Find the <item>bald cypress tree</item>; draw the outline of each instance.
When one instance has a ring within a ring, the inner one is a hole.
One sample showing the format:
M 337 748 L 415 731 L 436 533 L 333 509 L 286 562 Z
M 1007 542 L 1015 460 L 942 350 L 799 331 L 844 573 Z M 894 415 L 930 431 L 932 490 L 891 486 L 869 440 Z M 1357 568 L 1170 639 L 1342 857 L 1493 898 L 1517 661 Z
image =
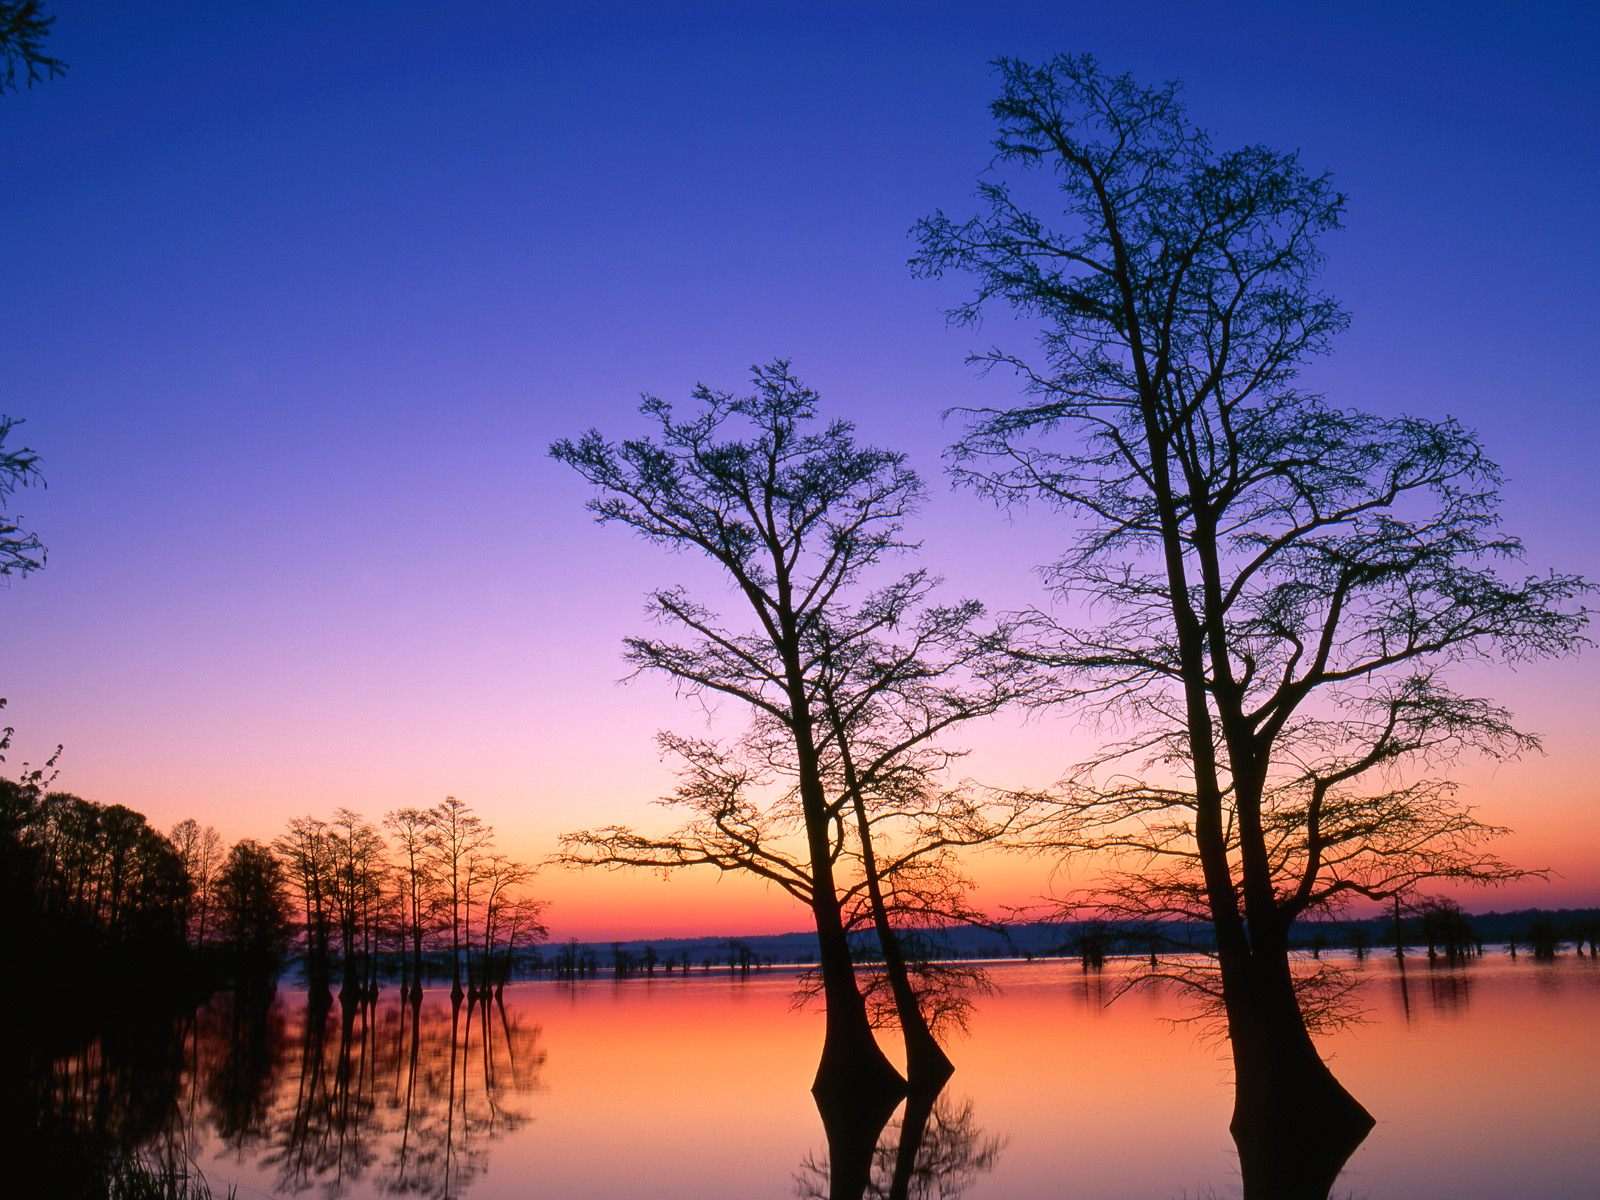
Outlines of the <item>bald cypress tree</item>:
M 1132 736 L 1081 770 L 1061 792 L 1054 842 L 1064 850 L 1116 854 L 1125 870 L 1109 879 L 1101 903 L 1116 916 L 1204 918 L 1215 930 L 1218 972 L 1199 982 L 1225 1009 L 1236 1075 L 1235 1137 L 1263 1196 L 1313 1194 L 1370 1126 L 1371 1118 L 1325 1067 L 1309 1038 L 1287 951 L 1294 921 L 1353 897 L 1384 900 L 1434 878 L 1487 883 L 1519 874 L 1485 846 L 1497 831 L 1459 803 L 1437 768 L 1463 750 L 1510 756 L 1535 746 L 1492 701 L 1455 691 L 1448 668 L 1460 662 L 1566 654 L 1582 642 L 1584 583 L 1568 574 L 1506 575 L 1521 545 L 1498 527 L 1498 472 L 1472 433 L 1453 420 L 1377 416 L 1335 407 L 1299 386 L 1298 374 L 1348 323 L 1343 309 L 1315 286 L 1322 236 L 1338 228 L 1346 201 L 1326 177 L 1307 173 L 1294 155 L 1259 146 L 1221 152 L 1186 116 L 1175 84 L 1151 88 L 1103 72 L 1092 58 L 1062 56 L 1039 66 L 1001 60 L 995 171 L 979 184 L 980 212 L 962 220 L 938 213 L 917 224 L 919 274 L 967 273 L 977 289 L 952 315 L 968 322 L 998 304 L 1038 326 L 1036 352 L 995 349 L 979 361 L 1017 374 L 1025 394 L 1013 405 L 973 410 L 955 454 L 959 478 L 1003 504 L 1031 502 L 1060 512 L 1068 546 L 1050 571 L 1060 604 L 1034 620 L 1078 703 L 1109 710 Z

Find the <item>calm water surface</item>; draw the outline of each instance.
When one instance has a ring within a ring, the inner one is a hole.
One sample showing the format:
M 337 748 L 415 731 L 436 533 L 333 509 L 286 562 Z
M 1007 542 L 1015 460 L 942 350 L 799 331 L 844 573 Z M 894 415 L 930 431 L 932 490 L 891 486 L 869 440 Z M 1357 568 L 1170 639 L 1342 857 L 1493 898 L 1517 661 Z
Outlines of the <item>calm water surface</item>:
M 792 974 L 769 972 L 508 987 L 503 1006 L 452 1008 L 442 993 L 427 997 L 415 1022 L 390 989 L 371 1010 L 310 1012 L 305 994 L 281 989 L 263 1011 L 221 996 L 137 1067 L 119 1062 L 117 1047 L 95 1047 L 58 1061 L 49 1087 L 70 1118 L 122 1122 L 131 1136 L 195 1160 L 219 1194 L 233 1185 L 241 1198 L 302 1194 L 356 1199 L 379 1196 L 736 1198 L 828 1195 L 828 1151 L 808 1087 L 820 1043 L 820 1016 L 791 1009 Z M 1120 973 L 1085 976 L 1074 963 L 1014 964 L 994 968 L 1000 993 L 981 1000 L 969 1034 L 951 1047 L 958 1069 L 929 1122 L 912 1196 L 1133 1200 L 1239 1195 L 1238 1167 L 1227 1130 L 1232 1098 L 1225 1049 L 1188 1023 L 1177 999 L 1139 992 L 1106 1006 Z M 1413 958 L 1402 981 L 1391 958 L 1361 966 L 1368 1022 L 1322 1041 L 1337 1074 L 1379 1121 L 1336 1185 L 1335 1197 L 1461 1200 L 1600 1196 L 1600 963 L 1581 957 L 1542 965 L 1492 954 L 1461 969 L 1433 969 Z M 891 1170 L 897 1137 L 892 1123 L 880 1146 L 880 1175 Z

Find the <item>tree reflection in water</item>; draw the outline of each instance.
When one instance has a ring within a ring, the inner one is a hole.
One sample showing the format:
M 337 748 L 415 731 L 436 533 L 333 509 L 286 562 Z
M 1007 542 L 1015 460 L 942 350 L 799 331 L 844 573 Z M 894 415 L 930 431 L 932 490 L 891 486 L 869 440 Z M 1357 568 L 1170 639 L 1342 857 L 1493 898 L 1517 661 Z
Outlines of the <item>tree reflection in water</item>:
M 210 1138 L 221 1142 L 226 1157 L 265 1168 L 279 1193 L 339 1196 L 358 1182 L 383 1192 L 438 1198 L 460 1196 L 486 1165 L 490 1143 L 528 1120 L 516 1100 L 537 1090 L 544 1057 L 538 1026 L 526 1024 L 495 1001 L 377 1004 L 279 995 L 270 990 L 221 995 L 192 1016 L 96 1041 L 72 1053 L 39 1060 L 7 1107 L 32 1110 L 33 1154 L 44 1153 L 57 1168 L 106 1180 L 118 1161 L 136 1152 L 152 1161 L 190 1164 Z M 96 1193 L 90 1178 L 75 1192 Z
M 173 1140 L 182 1085 L 185 1023 L 130 1006 L 111 1016 L 98 1038 L 77 1037 L 45 1013 L 28 1022 L 18 1016 L 0 1075 L 0 1155 L 7 1166 L 3 1190 L 14 1188 L 17 1195 L 102 1196 L 109 1194 L 110 1182 L 138 1148 L 152 1148 L 145 1161 L 185 1162 L 161 1150 Z
M 808 1155 L 795 1174 L 795 1194 L 803 1200 L 957 1200 L 978 1178 L 993 1169 L 1006 1142 L 1003 1137 L 988 1135 L 976 1124 L 970 1099 L 959 1103 L 941 1091 L 914 1090 L 905 1103 L 900 1120 L 888 1122 L 881 1131 L 865 1131 L 831 1120 L 826 1110 L 822 1114 L 829 1145 L 824 1153 Z
M 486 1165 L 489 1142 L 528 1119 L 511 1101 L 536 1089 L 543 1059 L 538 1026 L 526 1026 L 496 1002 L 441 1000 L 435 1003 L 379 1006 L 368 1002 L 308 1005 L 297 1047 L 285 1056 L 296 1063 L 270 1097 L 271 1117 L 259 1145 L 261 1163 L 274 1167 L 279 1191 L 294 1194 L 318 1185 L 329 1196 L 339 1196 L 348 1184 L 371 1178 L 382 1192 L 444 1198 L 461 1194 Z

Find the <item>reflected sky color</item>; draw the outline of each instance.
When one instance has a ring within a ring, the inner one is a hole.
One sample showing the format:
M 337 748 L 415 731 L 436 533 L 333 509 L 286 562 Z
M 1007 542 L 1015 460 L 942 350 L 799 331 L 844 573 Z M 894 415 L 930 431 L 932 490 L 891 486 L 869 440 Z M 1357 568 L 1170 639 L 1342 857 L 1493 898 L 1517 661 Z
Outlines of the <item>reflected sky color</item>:
M 342 1026 L 336 1005 L 308 1042 L 304 994 L 280 992 L 269 1036 L 242 1034 L 225 997 L 215 1000 L 183 1047 L 174 1143 L 199 1161 L 214 1189 L 237 1184 L 243 1197 L 314 1188 L 330 1200 L 373 1200 L 396 1189 L 439 1195 L 448 1164 L 453 1194 L 484 1200 L 531 1195 L 733 1199 L 790 1195 L 826 1151 L 807 1088 L 820 1040 L 820 1021 L 789 1008 L 793 975 L 772 970 L 740 981 L 696 971 L 691 978 L 513 985 L 486 1024 L 463 1008 L 452 1046 L 450 1005 L 436 993 L 423 1004 L 413 1073 L 409 1017 L 387 992 L 375 1018 Z M 1570 1200 L 1591 1196 L 1600 1161 L 1591 1121 L 1600 1099 L 1590 1048 L 1600 1009 L 1600 967 L 1590 958 L 1511 962 L 1497 951 L 1458 970 L 1433 969 L 1411 958 L 1404 1001 L 1392 958 L 1357 966 L 1369 1020 L 1320 1043 L 1338 1074 L 1377 1116 L 1377 1127 L 1349 1163 L 1333 1194 L 1381 1200 L 1495 1200 L 1514 1195 Z M 1238 1166 L 1227 1131 L 1232 1086 L 1224 1046 L 1176 1020 L 1189 1011 L 1169 997 L 1143 992 L 1104 1006 L 1120 977 L 1116 963 L 1097 978 L 1066 962 L 997 965 L 1000 994 L 980 1001 L 970 1034 L 951 1047 L 959 1069 L 941 1101 L 945 1114 L 966 1113 L 972 1146 L 998 1148 L 968 1180 L 973 1199 L 1042 1200 L 1078 1195 L 1115 1200 L 1239 1195 Z
M 0 592 L 0 649 L 21 762 L 66 743 L 60 787 L 144 811 L 162 829 L 191 814 L 232 838 L 272 838 L 290 816 L 351 805 L 369 816 L 458 794 L 495 824 L 508 851 L 536 860 L 573 824 L 652 820 L 649 801 L 671 789 L 651 736 L 660 726 L 700 734 L 708 718 L 655 680 L 620 688 L 619 638 L 641 628 L 640 594 L 666 579 L 704 585 L 704 572 L 588 522 L 582 488 L 543 455 L 548 442 L 591 425 L 628 433 L 639 391 L 682 398 L 696 381 L 737 389 L 749 364 L 781 354 L 871 441 L 903 448 L 936 486 L 923 521 L 927 565 L 1000 609 L 1040 600 L 1033 571 L 1062 541 L 1045 517 L 1005 519 L 937 480 L 948 406 L 1009 401 L 1010 381 L 976 379 L 962 361 L 972 348 L 1022 336 L 998 319 L 976 333 L 947 330 L 940 314 L 964 292 L 909 279 L 907 228 L 935 206 L 963 212 L 987 155 L 991 57 L 1088 50 L 1144 79 L 1184 78 L 1192 114 L 1224 142 L 1297 147 L 1352 195 L 1348 230 L 1329 241 L 1328 287 L 1352 308 L 1356 325 L 1310 379 L 1341 404 L 1464 418 L 1508 469 L 1507 526 L 1527 538 L 1531 563 L 1600 575 L 1594 504 L 1600 416 L 1586 331 L 1596 328 L 1600 242 L 1592 216 L 1600 122 L 1594 6 L 1284 5 L 772 5 L 336 4 L 289 10 L 178 2 L 151 9 L 61 0 L 51 50 L 72 64 L 67 77 L 0 100 L 6 374 L 0 409 L 23 418 L 51 485 L 16 504 L 51 549 L 47 569 Z M 1506 856 L 1561 875 L 1466 901 L 1497 908 L 1600 900 L 1593 664 L 1482 670 L 1474 681 L 1545 737 L 1548 757 L 1459 773 L 1485 819 L 1517 829 Z M 558 937 L 767 932 L 804 926 L 804 914 L 749 881 L 546 877 Z M 994 784 L 1039 785 L 1088 751 L 1095 737 L 1066 717 L 976 730 L 968 770 Z M 1044 863 L 998 859 L 977 866 L 987 904 L 1023 903 L 1053 885 Z

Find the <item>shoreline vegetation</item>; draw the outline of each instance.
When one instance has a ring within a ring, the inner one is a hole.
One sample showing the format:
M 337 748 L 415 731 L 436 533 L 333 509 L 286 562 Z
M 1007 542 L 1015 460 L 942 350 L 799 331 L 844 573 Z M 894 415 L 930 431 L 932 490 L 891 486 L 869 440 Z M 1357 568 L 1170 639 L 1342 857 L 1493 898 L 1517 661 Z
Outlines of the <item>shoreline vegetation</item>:
M 333 821 L 299 817 L 270 853 L 249 839 L 223 854 L 216 833 L 185 820 L 163 836 L 134 811 L 45 790 L 36 783 L 0 785 L 0 886 L 6 891 L 2 934 L 15 955 L 52 981 L 54 1012 L 45 1041 L 66 1049 L 104 1031 L 110 993 L 122 1013 L 181 1012 L 220 991 L 257 992 L 278 980 L 340 998 L 359 1003 L 397 986 L 406 999 L 441 989 L 456 997 L 492 995 L 514 980 L 673 979 L 719 972 L 738 976 L 780 968 L 809 973 L 819 961 L 814 933 L 549 941 L 541 904 L 524 893 L 532 872 L 493 853 L 493 832 L 457 800 L 429 812 L 404 810 L 384 822 L 403 835 L 392 845 L 358 815 L 343 809 Z M 1289 947 L 1300 958 L 1402 954 L 1414 961 L 1454 963 L 1494 948 L 1529 961 L 1600 954 L 1600 907 L 1467 912 L 1449 900 L 1430 900 L 1367 917 L 1305 924 Z M 1213 953 L 1209 925 L 1191 921 L 1038 920 L 976 923 L 919 931 L 919 955 L 928 962 L 957 963 L 1075 959 L 1088 971 L 1116 961 Z M 850 957 L 866 991 L 883 960 L 874 931 L 857 929 L 849 938 Z M 450 920 L 449 873 L 455 854 L 455 918 Z
M 742 976 L 765 971 L 804 971 L 817 965 L 813 936 L 801 931 L 777 934 L 585 941 L 573 938 L 523 953 L 513 962 L 506 982 L 698 978 L 707 975 Z M 1207 954 L 1205 925 L 1161 929 L 1109 927 L 1100 922 L 1026 922 L 1013 925 L 946 930 L 944 944 L 927 948 L 930 959 L 951 962 L 1076 962 L 1091 970 L 1147 957 L 1152 940 L 1167 954 Z M 1450 930 L 1431 929 L 1428 913 L 1404 915 L 1400 946 L 1407 961 L 1452 964 L 1493 953 L 1538 962 L 1562 956 L 1600 957 L 1600 908 L 1537 908 L 1460 914 L 1464 925 Z M 1291 950 L 1302 956 L 1396 957 L 1392 916 L 1328 923 L 1292 943 Z M 877 963 L 870 939 L 856 939 L 852 947 L 859 970 L 871 970 Z M 448 964 L 441 958 L 425 963 L 437 989 L 448 981 Z M 303 987 L 306 976 L 291 962 L 282 981 Z M 389 964 L 381 978 L 398 979 L 399 965 Z
M 111 981 L 138 978 L 140 985 L 115 987 L 120 1006 L 189 1005 L 218 990 L 256 988 L 278 976 L 359 999 L 385 986 L 478 995 L 520 978 L 665 977 L 720 969 L 743 974 L 779 966 L 814 967 L 819 960 L 815 933 L 798 931 L 774 934 L 550 941 L 541 903 L 525 894 L 533 872 L 493 852 L 493 831 L 457 800 L 430 811 L 404 810 L 384 822 L 403 831 L 393 846 L 357 814 L 342 809 L 333 821 L 298 817 L 270 853 L 249 839 L 223 854 L 216 833 L 185 820 L 164 836 L 135 811 L 7 781 L 0 785 L 0 886 L 6 893 L 1 935 L 16 957 L 52 980 L 60 1010 L 91 1018 Z M 1468 912 L 1450 900 L 1431 899 L 1361 918 L 1308 922 L 1297 929 L 1290 951 L 1318 958 L 1325 951 L 1394 955 L 1397 942 L 1409 958 L 1455 961 L 1496 945 L 1529 959 L 1600 954 L 1600 907 Z M 1210 925 L 1195 921 L 1042 920 L 999 922 L 980 920 L 920 932 L 919 956 L 933 962 L 1078 958 L 1088 969 L 1113 959 L 1214 952 Z M 875 932 L 857 929 L 848 940 L 856 970 L 870 973 L 883 961 Z

